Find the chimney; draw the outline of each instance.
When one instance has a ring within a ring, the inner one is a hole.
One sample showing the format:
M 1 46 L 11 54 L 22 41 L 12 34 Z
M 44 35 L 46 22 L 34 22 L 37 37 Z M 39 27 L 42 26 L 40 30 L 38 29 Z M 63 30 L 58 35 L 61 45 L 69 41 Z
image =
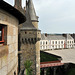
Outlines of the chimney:
M 15 8 L 22 8 L 22 0 L 15 0 L 15 6 L 14 4 Z
M 45 33 L 46 38 L 47 37 L 47 33 Z
M 67 38 L 67 34 L 62 34 L 63 37 Z

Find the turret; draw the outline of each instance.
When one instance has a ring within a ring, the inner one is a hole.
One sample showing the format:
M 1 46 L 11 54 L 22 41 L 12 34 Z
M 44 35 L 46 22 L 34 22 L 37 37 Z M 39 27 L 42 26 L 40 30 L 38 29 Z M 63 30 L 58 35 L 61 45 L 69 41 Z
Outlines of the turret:
M 26 10 L 25 14 L 26 18 L 26 22 L 23 23 L 21 28 L 20 29 L 20 33 L 19 31 L 20 36 L 19 39 L 20 37 L 19 42 L 20 46 L 19 51 L 20 49 L 22 54 L 20 54 L 20 73 L 22 73 L 24 69 L 24 62 L 27 60 L 29 60 L 33 62 L 32 66 L 33 72 L 32 70 L 33 75 L 40 75 L 40 42 L 39 42 L 41 37 L 40 33 L 41 35 L 41 33 L 39 29 L 38 28 L 38 19 L 35 12 L 34 6 L 32 0 L 26 0 Z
M 28 0 L 28 2 L 29 12 L 32 23 L 35 27 L 36 28 L 38 29 L 38 17 L 36 15 L 35 9 L 33 3 L 33 1 L 32 0 Z
M 15 8 L 22 8 L 22 0 L 15 0 L 15 6 L 14 4 Z

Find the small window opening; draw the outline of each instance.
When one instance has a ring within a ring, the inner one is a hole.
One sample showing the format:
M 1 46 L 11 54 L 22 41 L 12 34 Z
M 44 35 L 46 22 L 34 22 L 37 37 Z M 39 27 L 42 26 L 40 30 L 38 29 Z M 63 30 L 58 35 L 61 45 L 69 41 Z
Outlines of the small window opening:
M 47 42 L 46 43 L 47 45 Z
M 27 32 L 24 33 L 27 34 Z
M 4 28 L 1 24 L 0 26 L 0 44 L 3 44 L 4 42 Z
M 16 75 L 16 72 L 14 72 L 14 75 Z

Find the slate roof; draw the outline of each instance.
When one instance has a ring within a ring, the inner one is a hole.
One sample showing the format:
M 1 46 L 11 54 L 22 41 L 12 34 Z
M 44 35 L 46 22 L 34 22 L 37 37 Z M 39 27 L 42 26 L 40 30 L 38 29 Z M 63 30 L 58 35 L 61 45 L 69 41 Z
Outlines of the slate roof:
M 65 40 L 65 38 L 61 35 L 57 35 L 53 34 L 55 35 L 49 35 L 47 36 L 48 40 Z
M 41 40 L 66 40 L 64 39 L 66 38 L 61 35 L 49 34 L 48 33 L 46 38 L 45 34 L 41 34 Z
M 25 14 L 26 18 L 26 22 L 23 23 L 23 28 L 22 26 L 21 30 L 37 30 L 32 23 L 31 20 L 30 16 L 29 11 L 28 5 L 26 5 L 26 13 Z
M 36 13 L 34 8 L 33 1 L 32 0 L 28 0 L 28 4 L 30 17 L 32 21 L 38 21 L 38 16 L 37 18 Z
M 46 51 L 45 52 L 56 55 L 62 57 L 62 61 L 60 62 L 65 63 L 75 63 L 75 49 L 64 49 L 62 50 L 58 50 Z

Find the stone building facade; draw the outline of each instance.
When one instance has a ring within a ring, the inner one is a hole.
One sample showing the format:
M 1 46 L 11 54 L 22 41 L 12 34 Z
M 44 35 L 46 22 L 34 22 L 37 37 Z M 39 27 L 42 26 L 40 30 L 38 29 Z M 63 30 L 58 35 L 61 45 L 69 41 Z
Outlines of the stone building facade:
M 32 63 L 33 73 L 33 75 L 40 75 L 40 42 L 41 34 L 39 29 L 38 28 L 38 17 L 36 15 L 34 7 L 32 0 L 27 0 L 29 1 L 26 0 L 26 8 L 25 12 L 26 10 L 25 14 L 26 18 L 26 22 L 24 23 L 20 26 L 19 27 L 19 51 L 20 49 L 19 53 L 20 51 L 19 58 L 19 65 L 20 63 L 19 67 L 20 73 L 19 74 L 21 75 L 24 71 L 25 68 L 24 63 L 27 59 L 28 60 L 32 61 L 33 65 Z
M 74 48 L 74 39 L 68 34 L 63 34 L 65 35 L 59 34 L 60 35 L 54 34 L 41 34 L 40 46 L 40 50 L 45 50 L 52 49 L 50 50 L 59 49 L 70 48 Z
M 65 38 L 65 42 L 66 48 L 74 48 L 74 38 L 69 34 L 63 34 L 63 35 Z
M 19 75 L 17 74 L 18 72 L 18 25 L 24 22 L 25 20 L 25 16 L 19 11 L 4 1 L 2 0 L 0 0 L 0 34 L 1 32 L 0 38 L 1 36 L 0 41 L 0 75 Z M 15 11 L 16 14 L 14 14 Z

